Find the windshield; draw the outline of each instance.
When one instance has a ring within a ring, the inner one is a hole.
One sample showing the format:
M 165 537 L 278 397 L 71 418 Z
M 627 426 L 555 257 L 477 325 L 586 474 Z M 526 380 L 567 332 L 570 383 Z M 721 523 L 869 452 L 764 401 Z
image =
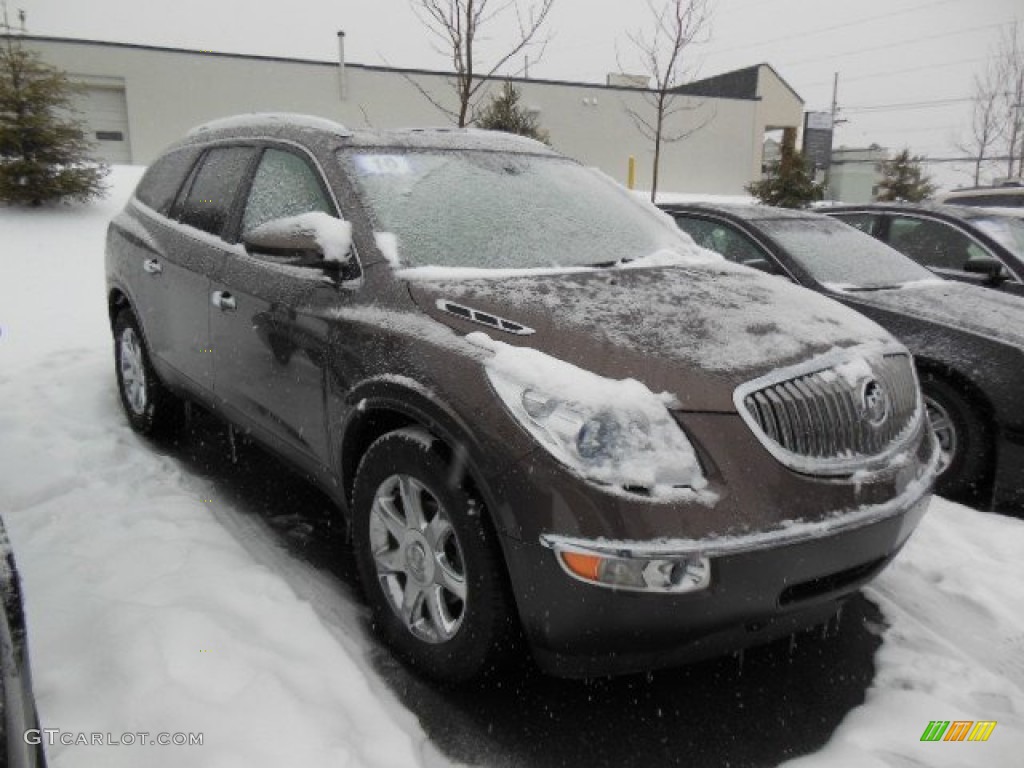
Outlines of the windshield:
M 989 218 L 978 218 L 972 219 L 972 223 L 979 229 L 1005 247 L 1019 259 L 1024 260 L 1024 221 L 1005 217 L 993 217 Z
M 672 223 L 633 198 L 613 181 L 572 161 L 558 157 L 463 150 L 399 150 L 385 149 L 341 151 L 341 160 L 371 216 L 375 230 L 397 236 L 398 257 L 403 267 L 435 266 L 487 268 L 525 268 L 582 266 L 636 259 L 664 249 L 686 252 L 694 247 Z
M 764 220 L 758 222 L 761 228 L 774 239 L 819 283 L 867 290 L 898 286 L 905 283 L 936 278 L 933 273 L 873 237 L 839 221 L 823 217 Z

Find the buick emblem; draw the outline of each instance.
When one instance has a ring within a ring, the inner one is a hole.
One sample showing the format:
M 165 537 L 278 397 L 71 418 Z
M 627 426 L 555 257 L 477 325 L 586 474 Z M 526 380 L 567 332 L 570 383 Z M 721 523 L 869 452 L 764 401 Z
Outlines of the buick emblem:
M 881 426 L 888 418 L 890 407 L 889 395 L 880 383 L 874 379 L 867 379 L 861 387 L 861 398 L 862 412 L 869 424 L 875 427 Z

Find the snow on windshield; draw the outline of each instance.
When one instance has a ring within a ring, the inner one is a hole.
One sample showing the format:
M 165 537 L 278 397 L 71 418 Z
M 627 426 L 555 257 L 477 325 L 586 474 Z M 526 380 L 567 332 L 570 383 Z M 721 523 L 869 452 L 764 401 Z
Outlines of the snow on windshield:
M 842 284 L 864 288 L 895 285 L 916 281 L 934 279 L 934 274 L 872 237 L 844 223 L 823 217 L 769 219 L 758 221 L 757 225 L 773 238 L 818 282 L 824 284 Z
M 694 250 L 691 241 L 649 209 L 635 202 L 623 188 L 565 158 L 505 152 L 436 150 L 412 151 L 344 150 L 339 156 L 369 210 L 376 230 L 395 234 L 403 265 L 511 269 L 583 266 L 637 259 L 664 249 L 684 253 Z

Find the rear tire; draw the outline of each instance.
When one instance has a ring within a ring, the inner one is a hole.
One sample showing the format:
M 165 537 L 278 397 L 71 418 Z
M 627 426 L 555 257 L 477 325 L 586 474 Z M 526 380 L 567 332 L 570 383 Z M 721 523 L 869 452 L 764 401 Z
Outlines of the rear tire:
M 985 492 L 990 469 L 990 458 L 992 454 L 992 442 L 988 422 L 971 400 L 965 390 L 934 374 L 924 373 L 921 378 L 921 385 L 930 422 L 936 433 L 943 456 L 935 491 L 940 495 L 955 498 Z
M 116 377 L 122 406 L 133 430 L 148 437 L 168 434 L 178 428 L 183 420 L 182 402 L 168 390 L 159 379 L 151 363 L 148 351 L 137 319 L 131 309 L 124 308 L 117 314 L 113 327 Z
M 374 617 L 374 626 L 398 655 L 433 679 L 449 683 L 462 683 L 501 665 L 508 652 L 513 621 L 500 552 L 480 502 L 453 475 L 433 436 L 417 427 L 397 430 L 378 438 L 367 451 L 358 467 L 353 495 L 352 538 L 359 574 Z

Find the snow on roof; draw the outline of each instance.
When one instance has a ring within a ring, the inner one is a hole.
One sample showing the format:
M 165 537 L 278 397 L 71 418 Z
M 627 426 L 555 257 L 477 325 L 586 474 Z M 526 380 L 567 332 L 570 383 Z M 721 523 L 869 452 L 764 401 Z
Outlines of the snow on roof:
M 216 119 L 192 128 L 187 135 L 192 138 L 203 133 L 230 129 L 290 126 L 307 128 L 350 137 L 351 131 L 339 123 L 321 117 L 296 113 L 268 112 L 266 113 L 247 113 Z

